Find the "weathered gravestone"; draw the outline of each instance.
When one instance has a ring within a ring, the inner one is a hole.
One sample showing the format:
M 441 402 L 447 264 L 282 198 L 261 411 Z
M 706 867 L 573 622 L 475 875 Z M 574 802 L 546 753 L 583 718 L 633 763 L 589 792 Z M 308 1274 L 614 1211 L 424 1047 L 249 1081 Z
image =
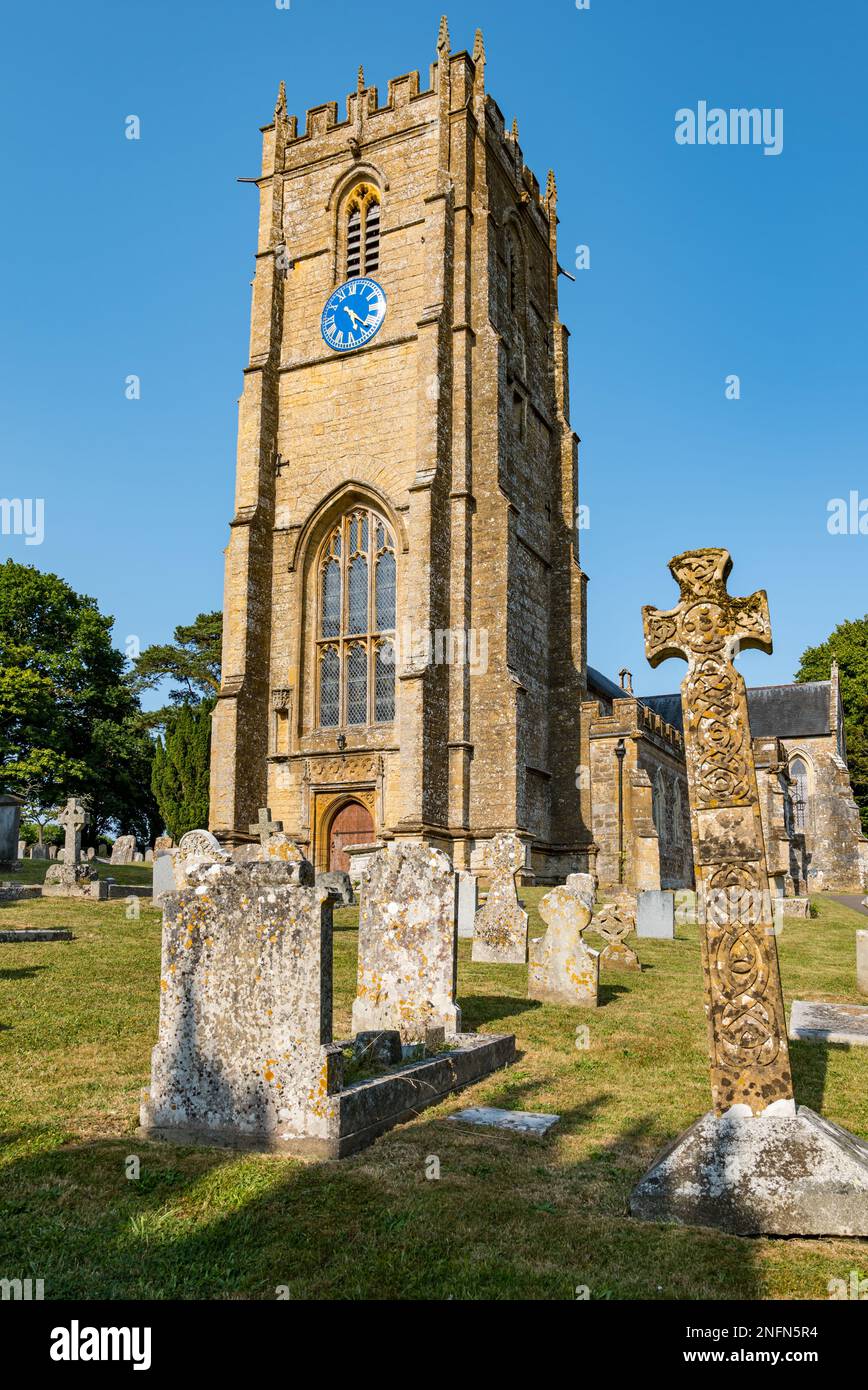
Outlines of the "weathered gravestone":
M 637 937 L 651 939 L 674 939 L 675 909 L 675 893 L 670 890 L 645 890 L 638 893 L 637 906 L 636 929 Z
M 136 840 L 134 836 L 120 836 L 114 841 L 111 854 L 111 864 L 116 865 L 127 865 L 132 863 L 136 850 Z
M 342 1053 L 331 1045 L 331 912 L 324 891 L 298 885 L 298 864 L 279 855 L 237 864 L 217 846 L 217 858 L 209 863 L 204 832 L 192 832 L 198 840 L 181 839 L 174 870 L 186 884 L 164 900 L 159 1040 L 153 1052 L 150 1089 L 142 1095 L 141 1132 L 147 1137 L 268 1149 L 300 1149 L 326 1154 L 334 1125 L 335 1095 L 342 1086 Z
M 30 858 L 37 860 L 46 860 L 49 858 L 47 845 L 37 843 L 32 846 Z
M 23 800 L 16 795 L 4 794 L 0 796 L 0 864 L 9 865 L 24 856 L 18 853 L 20 817 Z
M 600 955 L 600 965 L 619 970 L 641 971 L 641 965 L 638 957 L 632 949 L 626 945 L 625 938 L 634 931 L 635 925 L 632 916 L 617 904 L 605 904 L 595 916 L 591 924 L 592 928 L 600 934 L 606 943 Z
M 171 836 L 166 835 L 164 836 L 159 836 L 155 839 L 154 848 L 154 854 L 155 858 L 161 852 L 174 848 L 174 842 Z
M 856 959 L 857 989 L 864 994 L 868 994 L 868 930 L 859 930 L 856 934 Z
M 48 848 L 48 858 L 52 861 L 56 861 L 58 854 L 58 846 L 51 844 Z
M 749 647 L 771 652 L 771 632 L 765 591 L 737 600 L 725 589 L 732 562 L 726 549 L 688 551 L 672 560 L 669 568 L 681 588 L 681 600 L 673 611 L 644 608 L 646 654 L 653 667 L 672 655 L 686 658 L 689 667 L 681 691 L 714 1108 L 664 1150 L 631 1194 L 631 1212 L 644 1219 L 713 1226 L 741 1234 L 818 1235 L 868 1235 L 868 1146 L 805 1108 L 795 1108 L 759 801 L 744 682 L 732 663 L 735 652 Z
M 456 875 L 456 922 L 457 936 L 462 939 L 473 939 L 475 920 L 478 909 L 478 879 L 475 874 L 461 870 Z
M 148 848 L 145 853 L 144 858 L 144 862 L 148 864 L 153 864 L 155 856 L 154 851 L 150 848 Z
M 353 1033 L 382 1029 L 399 1030 L 403 1042 L 424 1041 L 429 1030 L 441 1025 L 449 1035 L 461 1031 L 461 1013 L 455 1002 L 454 874 L 449 860 L 441 851 L 423 845 L 391 843 L 373 859 L 360 888 L 357 995 L 352 1010 Z
M 583 933 L 591 922 L 593 910 L 594 883 L 591 875 L 572 875 L 570 886 L 557 886 L 540 901 L 539 912 L 547 927 L 546 935 L 530 940 L 529 957 L 528 997 L 543 1001 L 565 1005 L 597 1006 L 599 982 L 599 954 L 584 942 Z
M 17 855 L 19 862 L 25 858 L 27 846 L 25 841 L 18 841 L 17 848 Z
M 90 863 L 81 861 L 81 832 L 87 820 L 87 814 L 83 805 L 74 798 L 70 798 L 64 810 L 57 818 L 59 824 L 65 829 L 65 844 L 62 861 L 48 868 L 42 888 L 42 897 L 55 897 L 92 898 L 104 901 L 108 896 L 108 887 L 99 881 L 98 874 Z
M 791 1039 L 818 1042 L 840 1046 L 868 1046 L 868 1005 L 830 1003 L 823 1001 L 794 1000 L 791 1009 L 789 1035 Z
M 491 881 L 487 899 L 476 915 L 471 956 L 474 962 L 526 963 L 528 958 L 528 915 L 519 905 L 516 888 L 516 876 L 525 864 L 525 849 L 518 837 L 508 834 L 496 835 L 491 843 L 489 858 Z

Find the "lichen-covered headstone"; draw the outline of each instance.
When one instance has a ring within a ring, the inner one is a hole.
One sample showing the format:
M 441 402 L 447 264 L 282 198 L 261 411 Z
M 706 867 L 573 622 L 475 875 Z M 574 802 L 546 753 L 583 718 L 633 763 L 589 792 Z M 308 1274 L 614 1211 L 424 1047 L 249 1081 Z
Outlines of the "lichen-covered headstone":
M 421 845 L 393 843 L 374 857 L 361 886 L 360 898 L 357 995 L 352 1010 L 353 1033 L 378 1029 L 398 1029 L 404 1042 L 424 1041 L 431 1027 L 443 1026 L 448 1035 L 461 1031 L 461 1015 L 455 1001 L 454 878 L 450 860 L 439 850 Z
M 330 893 L 334 900 L 344 906 L 354 905 L 355 899 L 353 887 L 348 873 L 341 871 L 325 871 L 316 874 L 316 885 L 324 888 Z
M 111 863 L 115 865 L 127 865 L 133 863 L 133 857 L 136 852 L 136 841 L 134 836 L 119 836 L 113 843 L 111 857 Z
M 603 906 L 594 917 L 591 925 L 603 938 L 606 943 L 600 955 L 600 965 L 615 969 L 641 971 L 641 965 L 637 954 L 625 944 L 625 938 L 635 930 L 635 921 L 619 904 L 610 903 Z
M 295 1140 L 325 1140 L 342 1076 L 341 1050 L 331 1047 L 331 912 L 324 891 L 297 886 L 294 865 L 278 858 L 237 865 L 220 851 L 220 858 L 209 863 L 201 852 L 183 862 L 187 886 L 164 899 L 159 1040 L 152 1054 L 151 1086 L 143 1096 L 141 1119 L 143 1133 L 165 1138 L 278 1148 Z
M 539 912 L 547 927 L 546 935 L 531 940 L 528 992 L 530 998 L 563 1005 L 597 1006 L 599 979 L 599 954 L 585 943 L 582 934 L 591 922 L 593 906 L 593 888 L 589 897 L 581 897 L 566 886 L 558 886 L 546 895 L 539 904 Z
M 486 901 L 476 915 L 472 951 L 473 962 L 526 963 L 528 958 L 528 915 L 519 905 L 516 888 L 516 875 L 525 864 L 525 850 L 520 840 L 513 835 L 503 834 L 495 837 L 491 844 L 489 855 L 491 882 Z

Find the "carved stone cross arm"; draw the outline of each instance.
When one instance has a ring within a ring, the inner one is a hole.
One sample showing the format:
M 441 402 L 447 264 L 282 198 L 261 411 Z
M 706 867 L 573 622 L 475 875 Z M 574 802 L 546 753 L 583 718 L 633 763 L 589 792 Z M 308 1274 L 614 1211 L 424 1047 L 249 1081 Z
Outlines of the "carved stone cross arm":
M 753 648 L 770 654 L 772 650 L 771 626 L 766 592 L 761 589 L 745 599 L 730 596 L 725 585 L 733 565 L 729 552 L 723 549 L 710 548 L 683 553 L 672 560 L 669 567 L 681 590 L 681 599 L 676 608 L 666 611 L 649 605 L 643 608 L 646 657 L 653 668 L 672 656 L 682 658 L 693 665 L 710 655 L 729 663 L 738 650 Z

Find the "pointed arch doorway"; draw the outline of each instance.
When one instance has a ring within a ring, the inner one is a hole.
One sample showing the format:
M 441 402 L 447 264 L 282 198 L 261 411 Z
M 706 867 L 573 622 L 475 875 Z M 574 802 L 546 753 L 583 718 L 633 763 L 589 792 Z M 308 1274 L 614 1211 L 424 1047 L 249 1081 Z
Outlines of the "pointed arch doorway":
M 349 872 L 350 859 L 346 852 L 347 846 L 358 844 L 369 844 L 375 839 L 373 819 L 368 809 L 360 801 L 352 800 L 344 803 L 333 817 L 328 834 L 328 869 L 332 872 L 338 871 Z

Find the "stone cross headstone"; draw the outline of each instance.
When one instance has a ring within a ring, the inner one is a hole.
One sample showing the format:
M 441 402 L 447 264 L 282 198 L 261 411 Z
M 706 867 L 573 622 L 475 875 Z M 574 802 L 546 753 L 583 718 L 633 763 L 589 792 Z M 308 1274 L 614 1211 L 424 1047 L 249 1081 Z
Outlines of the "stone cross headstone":
M 526 963 L 528 958 L 528 915 L 519 905 L 516 888 L 516 876 L 525 864 L 525 849 L 518 837 L 508 834 L 500 834 L 493 839 L 489 854 L 491 882 L 486 902 L 476 915 L 471 956 L 474 962 Z
M 766 859 L 744 681 L 732 665 L 735 652 L 748 646 L 771 652 L 770 619 L 764 590 L 742 599 L 730 597 L 725 586 L 732 562 L 726 549 L 705 549 L 680 554 L 669 566 L 681 589 L 681 602 L 671 611 L 644 608 L 646 651 L 652 666 L 675 654 L 689 661 L 682 689 L 685 747 L 704 975 L 714 1108 L 666 1147 L 631 1193 L 630 1212 L 644 1219 L 713 1226 L 740 1234 L 868 1236 L 868 1145 L 804 1106 L 795 1108 Z
M 583 933 L 591 922 L 593 910 L 593 881 L 590 875 L 573 875 L 573 879 L 583 878 L 587 880 L 585 891 L 580 895 L 572 885 L 556 887 L 541 900 L 538 910 L 547 927 L 546 935 L 530 940 L 529 957 L 528 997 L 561 1005 L 597 1007 L 598 999 L 600 956 L 583 939 Z
M 455 1002 L 456 972 L 454 922 L 454 874 L 449 860 L 441 851 L 424 845 L 393 843 L 373 858 L 360 890 L 357 993 L 352 1010 L 353 1033 L 382 1029 L 398 1030 L 404 1043 L 424 1041 L 430 1029 L 440 1026 L 450 1035 L 461 1031 L 461 1013 Z
M 270 808 L 260 808 L 257 822 L 249 826 L 249 834 L 257 835 L 263 848 L 266 846 L 271 835 L 283 832 L 283 823 L 279 821 L 272 822 Z
M 87 822 L 87 814 L 83 805 L 75 798 L 70 798 L 64 810 L 57 818 L 59 824 L 64 828 L 65 834 L 64 861 L 65 866 L 70 867 L 79 863 L 81 851 L 81 832 Z
M 708 549 L 683 553 L 669 564 L 682 592 L 675 610 L 643 609 L 647 660 L 654 667 L 673 655 L 689 662 L 682 688 L 684 736 L 698 901 L 703 922 L 701 935 L 714 1109 L 719 1116 L 734 1106 L 746 1106 L 751 1114 L 761 1114 L 773 1105 L 794 1112 L 794 1097 L 760 808 L 744 681 L 732 663 L 738 650 L 754 648 L 770 653 L 772 648 L 767 596 L 762 590 L 747 598 L 732 598 L 725 585 L 733 563 L 726 549 Z
M 478 879 L 475 874 L 460 870 L 456 875 L 456 914 L 457 936 L 462 939 L 473 939 L 476 914 L 478 909 Z
M 635 930 L 635 924 L 631 917 L 621 905 L 609 903 L 603 906 L 594 917 L 591 925 L 603 938 L 606 944 L 600 955 L 600 965 L 615 969 L 641 971 L 641 965 L 638 957 L 634 951 L 625 944 L 625 938 Z

